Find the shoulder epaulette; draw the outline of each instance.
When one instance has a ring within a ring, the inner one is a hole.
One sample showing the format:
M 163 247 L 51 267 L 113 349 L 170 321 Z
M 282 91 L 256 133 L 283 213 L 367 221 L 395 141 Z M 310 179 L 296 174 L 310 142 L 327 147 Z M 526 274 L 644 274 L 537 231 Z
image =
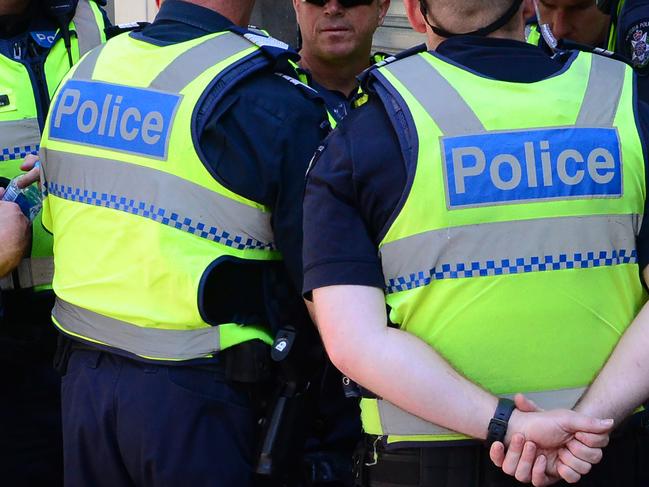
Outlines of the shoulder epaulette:
M 318 92 L 307 84 L 293 77 L 286 74 L 280 72 L 276 72 L 275 75 L 279 76 L 292 84 L 297 87 L 304 90 L 308 93 L 314 95 L 318 95 Z
M 105 28 L 106 39 L 110 39 L 124 33 L 138 31 L 151 24 L 147 22 L 132 22 L 134 23 L 129 23 L 114 25 Z
M 256 28 L 242 28 L 234 26 L 228 29 L 242 36 L 252 43 L 259 47 L 262 51 L 272 59 L 287 58 L 285 57 L 299 59 L 299 55 L 286 43 L 280 40 L 270 36 L 263 30 Z
M 357 78 L 359 82 L 359 91 L 352 102 L 352 106 L 356 108 L 361 106 L 367 102 L 368 84 L 372 74 L 376 70 L 386 65 L 422 52 L 426 52 L 427 48 L 425 44 L 421 44 L 405 50 L 393 55 L 389 55 L 368 68 L 360 74 Z

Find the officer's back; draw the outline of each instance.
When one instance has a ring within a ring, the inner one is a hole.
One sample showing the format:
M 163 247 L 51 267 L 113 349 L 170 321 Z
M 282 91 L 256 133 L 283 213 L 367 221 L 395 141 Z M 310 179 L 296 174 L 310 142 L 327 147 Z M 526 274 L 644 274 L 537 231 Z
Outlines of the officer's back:
M 637 214 L 645 207 L 644 157 L 641 140 L 647 132 L 635 119 L 647 111 L 635 103 L 632 71 L 622 63 L 584 53 L 573 53 L 567 61 L 547 58 L 541 51 L 523 43 L 523 15 L 530 12 L 519 2 L 500 1 L 496 12 L 488 11 L 483 1 L 437 2 L 425 1 L 423 18 L 417 1 L 405 2 L 412 24 L 429 36 L 429 45 L 438 52 L 408 52 L 368 73 L 370 98 L 366 105 L 351 114 L 328 140 L 310 168 L 305 201 L 305 292 L 313 291 L 319 327 L 334 363 L 374 393 L 364 396 L 362 421 L 367 437 L 365 456 L 359 458 L 358 473 L 368 485 L 382 485 L 398 478 L 406 485 L 510 485 L 488 460 L 479 440 L 493 433 L 497 397 L 528 389 L 549 407 L 571 408 L 620 338 L 609 326 L 628 327 L 645 300 L 637 270 L 646 264 L 647 242 L 638 236 Z M 614 482 L 618 458 L 632 453 L 635 431 L 616 439 L 593 482 Z M 552 431 L 551 423 L 536 432 Z

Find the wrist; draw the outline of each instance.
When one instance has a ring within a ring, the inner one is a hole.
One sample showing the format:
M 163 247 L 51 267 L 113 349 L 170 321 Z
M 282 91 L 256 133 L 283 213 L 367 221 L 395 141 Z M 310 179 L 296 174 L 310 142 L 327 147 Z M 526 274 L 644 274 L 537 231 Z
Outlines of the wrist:
M 523 427 L 524 423 L 524 419 L 525 413 L 517 409 L 514 409 L 511 416 L 509 421 L 507 430 L 504 441 L 505 447 L 508 448 L 511 441 L 512 436 L 517 433 L 524 434 Z

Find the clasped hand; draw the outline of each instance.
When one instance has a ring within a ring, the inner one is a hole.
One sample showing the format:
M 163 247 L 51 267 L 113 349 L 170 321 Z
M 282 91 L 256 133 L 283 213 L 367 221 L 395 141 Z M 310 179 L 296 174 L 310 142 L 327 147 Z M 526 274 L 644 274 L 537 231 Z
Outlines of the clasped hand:
M 515 477 L 518 481 L 540 487 L 550 485 L 562 479 L 569 483 L 576 483 L 602 459 L 602 450 L 608 443 L 610 433 L 614 425 L 613 420 L 594 418 L 569 410 L 544 411 L 520 394 L 515 397 L 516 409 L 510 420 L 506 442 L 508 447 L 499 442 L 493 444 L 490 451 L 491 460 L 507 474 Z

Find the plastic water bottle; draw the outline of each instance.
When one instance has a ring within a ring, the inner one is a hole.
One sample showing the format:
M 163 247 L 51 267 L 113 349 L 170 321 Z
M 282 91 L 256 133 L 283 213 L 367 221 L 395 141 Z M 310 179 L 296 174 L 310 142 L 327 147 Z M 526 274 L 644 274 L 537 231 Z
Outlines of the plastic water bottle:
M 17 185 L 18 176 L 10 181 L 9 185 L 5 189 L 5 193 L 2 199 L 4 201 L 14 202 L 19 205 L 24 215 L 31 221 L 33 221 L 42 208 L 42 197 L 41 192 L 35 183 L 21 190 Z

